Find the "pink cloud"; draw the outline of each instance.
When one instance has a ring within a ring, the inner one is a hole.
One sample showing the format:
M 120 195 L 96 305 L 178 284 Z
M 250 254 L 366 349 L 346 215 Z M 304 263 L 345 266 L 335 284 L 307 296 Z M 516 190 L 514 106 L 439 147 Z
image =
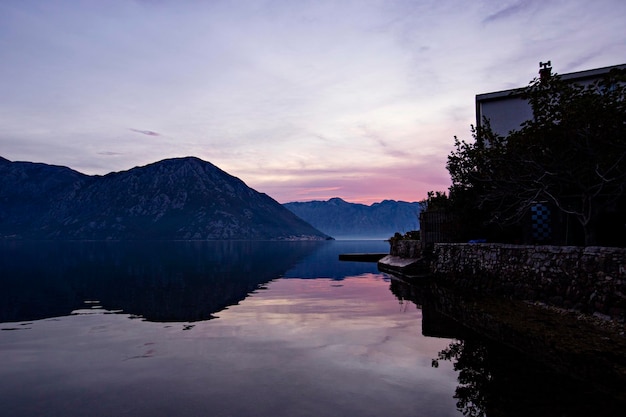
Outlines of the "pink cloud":
M 281 203 L 296 201 L 327 200 L 334 197 L 339 197 L 349 202 L 367 204 L 367 205 L 387 199 L 409 201 L 419 201 L 424 199 L 430 190 L 446 191 L 450 185 L 450 178 L 444 166 L 433 163 L 420 165 L 399 167 L 370 168 L 364 167 L 357 171 L 324 171 L 320 170 L 303 172 L 299 172 L 300 176 L 287 184 L 283 183 L 268 183 L 254 184 L 254 181 L 249 181 L 249 185 L 258 190 L 266 193 Z

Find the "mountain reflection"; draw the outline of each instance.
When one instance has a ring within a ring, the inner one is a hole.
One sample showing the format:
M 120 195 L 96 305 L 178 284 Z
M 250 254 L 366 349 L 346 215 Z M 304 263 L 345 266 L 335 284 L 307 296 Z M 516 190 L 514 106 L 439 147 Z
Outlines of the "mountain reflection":
M 219 241 L 211 242 L 0 242 L 0 322 L 33 320 L 66 315 L 85 306 L 85 301 L 98 301 L 103 308 L 140 316 L 150 321 L 193 321 L 211 319 L 214 313 L 239 302 L 269 281 L 278 278 L 308 255 L 327 242 L 286 242 Z

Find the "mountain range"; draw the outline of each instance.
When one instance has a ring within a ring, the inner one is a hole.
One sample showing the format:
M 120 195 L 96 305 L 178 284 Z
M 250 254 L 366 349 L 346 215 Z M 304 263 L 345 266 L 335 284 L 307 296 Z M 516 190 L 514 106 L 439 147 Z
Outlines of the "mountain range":
M 262 240 L 322 240 L 331 238 L 295 215 L 269 196 L 255 191 L 238 178 L 232 176 L 210 163 L 193 157 L 168 159 L 148 165 L 101 176 L 83 174 L 66 167 L 28 162 L 12 162 L 0 156 L 0 238 L 87 240 L 208 240 L 231 239 Z
M 410 202 L 387 200 L 367 206 L 368 205 L 347 202 L 339 198 L 332 198 L 327 201 L 291 202 L 283 205 L 295 214 L 323 232 L 332 236 L 337 239 L 386 239 L 392 236 L 397 232 L 403 233 L 419 229 L 419 219 L 420 205 L 416 202 Z

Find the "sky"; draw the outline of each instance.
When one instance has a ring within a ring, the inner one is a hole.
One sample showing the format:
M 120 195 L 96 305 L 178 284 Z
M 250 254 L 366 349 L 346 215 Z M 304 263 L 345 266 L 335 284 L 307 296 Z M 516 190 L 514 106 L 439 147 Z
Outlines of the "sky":
M 385 200 L 421 201 L 429 190 L 447 190 L 451 182 L 445 164 L 456 137 L 471 140 L 470 126 L 475 122 L 475 94 L 526 86 L 537 74 L 540 61 L 551 60 L 554 73 L 566 73 L 626 63 L 626 3 L 622 0 L 524 0 L 520 1 L 412 0 L 257 0 L 171 0 L 0 0 L 0 156 L 13 161 L 30 161 L 67 166 L 87 174 L 104 174 L 175 157 L 194 156 L 210 162 L 280 202 L 323 200 L 338 196 L 349 202 L 368 204 Z

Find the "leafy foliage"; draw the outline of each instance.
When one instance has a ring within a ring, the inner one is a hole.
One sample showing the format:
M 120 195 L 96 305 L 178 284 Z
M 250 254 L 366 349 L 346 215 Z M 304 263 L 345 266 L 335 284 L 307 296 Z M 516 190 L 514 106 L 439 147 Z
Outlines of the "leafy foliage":
M 428 191 L 427 195 L 427 199 L 423 200 L 419 202 L 421 211 L 444 211 L 450 209 L 452 203 L 448 196 L 445 192 L 439 191 Z
M 485 346 L 472 340 L 464 341 L 461 340 L 452 342 L 449 346 L 438 353 L 437 359 L 432 360 L 432 367 L 439 367 L 439 360 L 453 361 L 454 370 L 459 372 L 458 377 L 459 384 L 456 389 L 454 397 L 457 401 L 457 408 L 462 412 L 464 416 L 473 417 L 484 417 L 488 408 L 490 387 L 492 383 L 492 377 L 487 365 L 488 351 Z
M 397 232 L 389 239 L 391 242 L 405 240 L 420 240 L 420 232 L 419 230 L 415 230 L 413 231 L 409 231 L 404 234 Z
M 575 218 L 584 230 L 585 245 L 595 244 L 598 222 L 603 213 L 624 198 L 626 187 L 626 72 L 614 70 L 604 78 L 587 85 L 565 82 L 557 75 L 541 80 L 535 79 L 522 91 L 522 98 L 527 99 L 533 109 L 533 118 L 505 137 L 495 134 L 486 119 L 479 128 L 472 127 L 473 142 L 466 142 L 455 137 L 454 150 L 449 156 L 447 166 L 453 182 L 450 192 L 451 198 L 464 200 L 487 215 L 484 220 L 498 226 L 516 224 L 526 215 L 533 204 L 542 201 L 550 204 L 563 214 Z

